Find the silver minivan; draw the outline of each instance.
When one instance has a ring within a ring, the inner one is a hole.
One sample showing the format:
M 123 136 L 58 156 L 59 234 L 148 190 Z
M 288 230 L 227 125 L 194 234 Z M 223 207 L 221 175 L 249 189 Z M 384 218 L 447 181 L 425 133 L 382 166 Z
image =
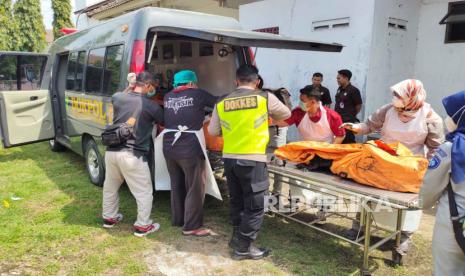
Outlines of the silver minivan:
M 3 146 L 7 148 L 36 142 L 49 140 L 52 151 L 60 151 L 68 148 L 85 157 L 87 169 L 92 183 L 102 186 L 104 179 L 104 148 L 100 142 L 100 136 L 105 126 L 112 123 L 113 110 L 111 103 L 111 95 L 127 86 L 126 75 L 130 72 L 149 71 L 157 75 L 165 89 L 170 90 L 173 74 L 180 69 L 191 69 L 197 73 L 200 87 L 215 95 L 224 95 L 234 90 L 235 69 L 241 64 L 254 64 L 252 47 L 333 52 L 341 52 L 342 45 L 294 39 L 278 35 L 242 30 L 238 21 L 232 18 L 185 11 L 156 8 L 143 8 L 58 39 L 51 45 L 47 54 L 15 52 L 0 52 L 0 129 Z

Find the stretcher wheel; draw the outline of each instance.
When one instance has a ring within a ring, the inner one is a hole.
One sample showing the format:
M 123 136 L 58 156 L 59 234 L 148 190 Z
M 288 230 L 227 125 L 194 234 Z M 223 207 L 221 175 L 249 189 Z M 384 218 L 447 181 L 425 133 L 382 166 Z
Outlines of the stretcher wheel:
M 399 253 L 395 250 L 393 250 L 392 253 L 392 261 L 394 266 L 402 266 L 403 264 L 403 255 Z

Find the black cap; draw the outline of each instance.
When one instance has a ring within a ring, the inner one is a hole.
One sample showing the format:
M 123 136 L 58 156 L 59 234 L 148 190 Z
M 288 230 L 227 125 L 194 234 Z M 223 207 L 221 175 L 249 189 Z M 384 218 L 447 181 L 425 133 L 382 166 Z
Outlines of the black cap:
M 320 91 L 318 87 L 313 87 L 310 85 L 308 85 L 301 89 L 300 88 L 300 93 L 301 95 L 305 95 L 310 98 L 314 98 L 319 101 L 321 100 L 321 95 Z

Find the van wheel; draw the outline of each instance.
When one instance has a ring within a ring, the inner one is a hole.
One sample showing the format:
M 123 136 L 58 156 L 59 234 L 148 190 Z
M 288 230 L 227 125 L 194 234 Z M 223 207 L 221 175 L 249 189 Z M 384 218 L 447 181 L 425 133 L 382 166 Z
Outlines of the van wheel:
M 54 138 L 55 139 L 49 140 L 49 144 L 50 148 L 53 152 L 61 152 L 66 150 L 66 147 L 61 144 Z
M 86 142 L 84 150 L 86 163 L 86 168 L 90 179 L 93 184 L 97 186 L 102 187 L 104 182 L 105 172 L 103 159 L 94 140 L 90 139 Z

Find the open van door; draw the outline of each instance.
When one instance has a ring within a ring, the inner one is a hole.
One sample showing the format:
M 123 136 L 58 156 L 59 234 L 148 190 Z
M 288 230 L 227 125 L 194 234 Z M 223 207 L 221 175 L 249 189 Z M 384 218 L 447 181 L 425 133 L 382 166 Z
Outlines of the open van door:
M 200 39 L 217 43 L 227 44 L 236 46 L 270 48 L 296 50 L 332 52 L 341 52 L 343 45 L 336 43 L 329 43 L 299 39 L 273 34 L 242 30 L 226 29 L 217 29 L 207 28 L 197 29 L 191 28 L 169 27 L 162 26 L 153 28 L 152 30 L 158 32 L 166 32 Z
M 45 54 L 16 52 L 0 52 L 0 132 L 3 145 L 6 148 L 47 140 L 53 139 L 55 135 L 51 97 L 48 89 L 41 89 L 41 83 L 44 76 L 44 70 L 49 56 Z

